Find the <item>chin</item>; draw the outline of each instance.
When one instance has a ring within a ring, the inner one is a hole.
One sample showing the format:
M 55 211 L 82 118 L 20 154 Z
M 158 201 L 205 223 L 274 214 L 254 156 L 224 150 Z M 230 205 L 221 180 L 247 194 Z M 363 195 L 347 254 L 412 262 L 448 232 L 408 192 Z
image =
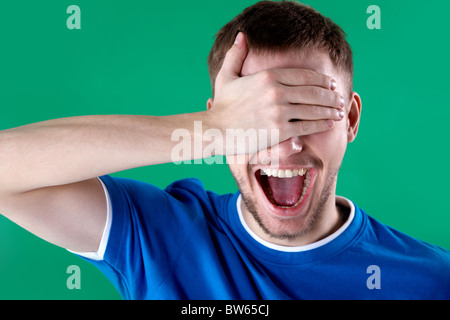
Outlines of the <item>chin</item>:
M 294 240 L 308 233 L 315 225 L 334 190 L 338 170 L 334 173 L 329 175 L 325 180 L 321 179 L 321 171 L 318 167 L 306 166 L 286 166 L 282 168 L 273 168 L 261 166 L 250 168 L 246 180 L 233 173 L 242 195 L 242 199 L 247 209 L 262 231 L 272 239 L 285 240 Z

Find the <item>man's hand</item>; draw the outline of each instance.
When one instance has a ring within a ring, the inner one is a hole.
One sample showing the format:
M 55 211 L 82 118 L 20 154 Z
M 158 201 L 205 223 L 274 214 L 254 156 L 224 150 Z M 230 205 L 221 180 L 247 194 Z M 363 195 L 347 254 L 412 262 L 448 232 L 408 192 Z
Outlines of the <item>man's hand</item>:
M 209 125 L 219 129 L 225 134 L 226 129 L 263 130 L 279 129 L 279 143 L 292 137 L 307 135 L 328 130 L 334 126 L 334 122 L 342 119 L 344 115 L 343 109 L 344 101 L 341 95 L 334 91 L 336 87 L 336 82 L 328 76 L 307 69 L 285 68 L 267 70 L 247 76 L 241 77 L 240 73 L 248 51 L 244 34 L 239 33 L 234 44 L 227 53 L 221 69 L 216 77 L 214 101 L 208 113 Z M 262 143 L 254 143 L 250 141 L 251 145 L 244 153 L 252 153 L 260 150 Z M 229 155 L 242 152 L 226 148 L 223 153 Z M 278 142 L 275 141 L 267 141 L 267 147 L 272 146 Z

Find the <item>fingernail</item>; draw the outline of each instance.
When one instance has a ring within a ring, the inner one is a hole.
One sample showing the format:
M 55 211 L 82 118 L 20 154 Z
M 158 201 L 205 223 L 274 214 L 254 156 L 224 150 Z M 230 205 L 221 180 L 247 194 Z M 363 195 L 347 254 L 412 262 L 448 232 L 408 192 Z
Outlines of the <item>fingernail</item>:
M 344 99 L 341 95 L 339 102 L 339 105 L 342 109 L 344 107 L 345 103 Z
M 333 120 L 327 120 L 326 123 L 328 126 L 329 127 L 331 128 L 332 126 L 333 128 L 334 122 Z
M 333 79 L 331 79 L 331 90 L 335 90 L 337 86 L 337 82 Z
M 242 32 L 239 32 L 236 37 L 235 40 L 234 44 L 239 44 L 241 42 L 242 38 Z
M 338 113 L 338 115 L 339 119 L 343 119 L 345 115 L 344 111 L 343 110 L 339 110 Z

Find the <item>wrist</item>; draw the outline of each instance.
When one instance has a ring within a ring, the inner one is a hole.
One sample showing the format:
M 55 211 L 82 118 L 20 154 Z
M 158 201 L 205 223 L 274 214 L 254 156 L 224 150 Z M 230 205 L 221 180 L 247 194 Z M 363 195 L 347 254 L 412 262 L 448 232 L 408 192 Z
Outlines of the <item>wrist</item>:
M 218 118 L 215 112 L 214 113 L 211 109 L 206 111 L 202 112 L 201 123 L 201 128 L 202 134 L 201 138 L 203 142 L 202 150 L 204 158 L 216 155 L 225 155 L 225 129 L 221 127 L 221 122 Z

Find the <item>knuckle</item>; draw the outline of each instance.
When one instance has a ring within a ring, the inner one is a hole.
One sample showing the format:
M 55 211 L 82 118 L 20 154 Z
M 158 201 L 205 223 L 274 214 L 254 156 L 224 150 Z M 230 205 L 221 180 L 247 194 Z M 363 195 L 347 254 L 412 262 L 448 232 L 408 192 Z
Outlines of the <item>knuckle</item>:
M 315 117 L 313 118 L 317 118 L 321 116 L 323 112 L 322 107 L 317 106 L 313 106 L 311 109 L 311 114 Z
M 341 103 L 341 95 L 337 92 L 333 92 L 334 94 L 334 105 L 339 107 Z
M 310 84 L 313 83 L 314 77 L 312 71 L 308 70 L 302 70 L 302 75 L 304 83 Z
M 266 70 L 262 71 L 258 74 L 259 78 L 260 81 L 265 84 L 271 84 L 275 82 L 276 81 L 276 77 L 273 71 L 269 70 Z
M 340 119 L 342 118 L 341 111 L 337 109 L 329 108 L 329 112 L 330 114 L 328 118 L 331 119 L 335 118 Z
M 273 86 L 266 90 L 267 98 L 271 101 L 276 102 L 280 101 L 280 100 L 283 95 L 282 89 L 279 87 Z
M 332 108 L 323 106 L 314 106 L 312 110 L 312 114 L 313 114 L 315 120 L 328 119 L 335 118 L 336 116 L 336 110 Z
M 283 112 L 283 107 L 279 105 L 275 105 L 272 107 L 271 114 L 271 118 L 274 122 L 277 125 L 281 124 L 282 120 Z
M 300 121 L 301 128 L 304 133 L 309 132 L 311 125 L 310 121 Z
M 313 89 L 313 93 L 315 97 L 321 101 L 324 99 L 324 90 L 318 87 L 314 87 Z

